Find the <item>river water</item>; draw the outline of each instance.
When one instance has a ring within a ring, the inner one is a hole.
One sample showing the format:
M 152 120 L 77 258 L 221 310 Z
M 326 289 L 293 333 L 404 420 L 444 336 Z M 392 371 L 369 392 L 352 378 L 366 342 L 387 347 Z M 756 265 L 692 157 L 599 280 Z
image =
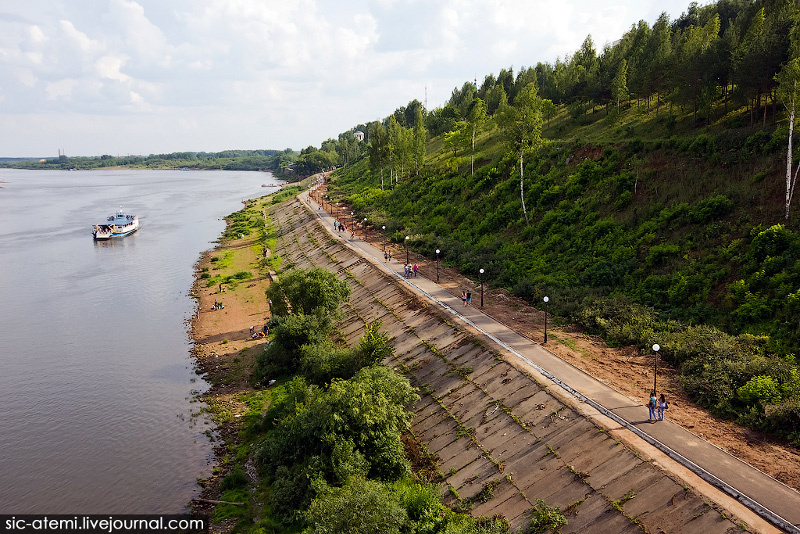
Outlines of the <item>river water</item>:
M 223 217 L 241 208 L 243 200 L 272 192 L 277 181 L 268 173 L 212 171 L 21 171 L 0 169 L 0 514 L 47 513 L 181 513 L 200 490 L 195 480 L 209 474 L 212 455 L 208 436 L 209 422 L 197 413 L 201 406 L 193 398 L 208 387 L 194 372 L 187 321 L 195 311 L 195 301 L 189 296 L 196 262 L 203 251 L 211 249 L 225 227 Z M 89 229 L 121 207 L 140 218 L 141 228 L 136 234 L 106 242 L 94 242 Z

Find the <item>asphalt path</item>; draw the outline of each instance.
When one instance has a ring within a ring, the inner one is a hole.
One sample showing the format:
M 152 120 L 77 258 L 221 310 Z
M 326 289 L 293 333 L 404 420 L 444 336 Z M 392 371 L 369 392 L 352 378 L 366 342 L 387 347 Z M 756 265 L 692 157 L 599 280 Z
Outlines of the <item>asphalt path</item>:
M 474 294 L 471 306 L 463 306 L 461 300 L 433 281 L 420 275 L 406 280 L 403 273 L 404 258 L 394 258 L 388 265 L 384 260 L 383 251 L 356 236 L 352 238 L 350 228 L 345 232 L 335 232 L 333 228 L 334 218 L 311 199 L 306 191 L 298 198 L 316 213 L 331 234 L 345 241 L 363 256 L 404 281 L 411 290 L 441 307 L 491 339 L 564 389 L 580 401 L 589 405 L 657 448 L 782 530 L 800 534 L 800 493 L 667 419 L 653 423 L 649 421 L 647 406 L 637 403 L 550 352 L 543 346 L 516 332 L 482 312 L 479 306 L 479 296 Z

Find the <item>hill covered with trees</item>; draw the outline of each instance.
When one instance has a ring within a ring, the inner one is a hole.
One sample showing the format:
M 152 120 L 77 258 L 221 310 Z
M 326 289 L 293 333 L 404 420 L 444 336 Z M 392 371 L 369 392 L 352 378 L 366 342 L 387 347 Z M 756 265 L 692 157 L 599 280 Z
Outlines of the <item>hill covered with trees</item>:
M 295 181 L 320 171 L 329 169 L 336 165 L 338 158 L 335 152 L 324 145 L 321 151 L 311 146 L 298 152 L 289 149 L 282 150 L 230 150 L 219 152 L 178 152 L 166 154 L 153 154 L 146 156 L 118 156 L 104 155 L 97 157 L 69 157 L 63 154 L 56 158 L 24 158 L 18 159 L 10 158 L 0 159 L 0 167 L 23 169 L 85 170 L 109 168 L 170 169 L 251 171 L 269 171 L 289 181 Z
M 348 131 L 332 142 L 344 168 L 334 175 L 330 196 L 350 203 L 359 215 L 400 243 L 408 234 L 411 248 L 432 258 L 438 248 L 445 262 L 476 278 L 484 268 L 483 280 L 537 304 L 547 295 L 552 310 L 615 343 L 638 345 L 643 350 L 660 343 L 662 355 L 682 371 L 684 387 L 699 401 L 717 413 L 784 436 L 800 445 L 800 380 L 796 357 L 800 340 L 800 239 L 791 202 L 797 163 L 792 153 L 794 109 L 800 79 L 798 2 L 725 0 L 703 7 L 693 3 L 677 21 L 663 15 L 651 26 L 642 21 L 598 53 L 589 36 L 572 56 L 515 71 L 510 67 L 455 89 L 445 106 L 428 112 L 417 100 L 399 108 L 384 121 L 354 127 L 367 135 L 361 143 Z

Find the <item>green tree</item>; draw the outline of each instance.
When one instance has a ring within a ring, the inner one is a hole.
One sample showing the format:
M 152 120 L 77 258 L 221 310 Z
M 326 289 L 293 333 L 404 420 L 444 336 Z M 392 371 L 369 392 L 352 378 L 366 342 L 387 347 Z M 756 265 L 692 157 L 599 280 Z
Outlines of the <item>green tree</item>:
M 425 127 L 425 123 L 422 106 L 420 105 L 415 108 L 415 118 L 413 130 L 413 152 L 415 172 L 417 176 L 424 162 L 426 152 L 427 136 L 427 131 Z
M 789 219 L 791 201 L 797 180 L 797 176 L 800 171 L 800 163 L 793 172 L 793 133 L 796 116 L 796 107 L 800 91 L 798 84 L 800 80 L 800 58 L 796 57 L 786 63 L 776 77 L 779 83 L 778 90 L 778 95 L 789 113 L 786 170 L 785 209 L 785 221 Z
M 402 165 L 404 145 L 403 138 L 404 129 L 397 121 L 394 116 L 390 116 L 387 123 L 388 145 L 388 149 L 390 169 L 390 185 L 394 184 L 399 169 Z M 382 187 L 383 190 L 383 182 Z
M 389 147 L 389 137 L 387 131 L 379 121 L 370 122 L 368 129 L 369 139 L 368 151 L 371 170 L 380 172 L 381 190 L 384 190 L 384 181 L 383 174 L 384 168 L 389 159 L 390 148 Z
M 471 174 L 474 175 L 474 160 L 476 135 L 483 129 L 487 116 L 487 110 L 485 102 L 481 98 L 476 98 L 471 108 L 467 118 L 468 122 L 471 127 L 471 146 L 472 150 L 471 169 Z
M 790 207 L 800 165 L 793 171 L 793 133 L 796 116 L 796 107 L 800 93 L 800 20 L 792 28 L 790 39 L 790 58 L 783 66 L 775 78 L 778 84 L 778 98 L 784 105 L 789 113 L 786 173 L 785 214 L 785 219 L 789 220 Z
M 343 487 L 339 488 L 322 485 L 318 488 L 318 496 L 314 498 L 304 516 L 310 526 L 305 532 L 313 534 L 399 534 L 407 519 L 407 514 L 390 492 L 381 483 L 353 476 Z
M 499 123 L 502 129 L 504 138 L 509 147 L 519 155 L 520 169 L 520 193 L 525 221 L 529 225 L 529 219 L 525 203 L 524 192 L 524 164 L 523 160 L 525 152 L 537 148 L 541 145 L 541 131 L 542 127 L 541 106 L 541 100 L 538 95 L 536 85 L 531 83 L 521 90 L 512 106 L 506 104 L 500 111 Z
M 542 114 L 544 119 L 548 120 L 548 128 L 551 120 L 555 117 L 557 110 L 555 105 L 552 100 L 548 99 L 542 99 L 541 104 Z
M 627 76 L 628 67 L 626 59 L 622 59 L 612 82 L 612 92 L 617 104 L 617 110 L 619 113 L 620 101 L 628 97 Z
M 309 270 L 295 269 L 281 274 L 278 280 L 273 282 L 266 291 L 268 297 L 271 301 L 272 314 L 278 316 L 286 316 L 291 313 L 298 314 L 313 315 L 321 311 L 326 314 L 335 314 L 339 306 L 349 298 L 351 290 L 350 286 L 345 282 L 338 280 L 333 273 L 320 268 L 314 268 Z

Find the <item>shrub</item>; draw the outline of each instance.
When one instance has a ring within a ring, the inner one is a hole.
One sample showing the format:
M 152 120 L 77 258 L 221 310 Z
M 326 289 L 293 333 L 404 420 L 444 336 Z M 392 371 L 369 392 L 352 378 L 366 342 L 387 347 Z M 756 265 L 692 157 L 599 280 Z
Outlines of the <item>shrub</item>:
M 354 476 L 345 486 L 339 488 L 323 487 L 311 503 L 304 515 L 314 532 L 322 534 L 348 533 L 352 534 L 399 533 L 407 518 L 406 512 L 385 488 L 383 484 Z
M 772 377 L 760 375 L 752 377 L 745 385 L 738 388 L 737 392 L 740 399 L 749 404 L 757 404 L 762 407 L 780 402 L 781 398 L 781 394 L 778 383 Z
M 668 257 L 676 255 L 681 251 L 679 246 L 669 243 L 665 243 L 652 246 L 648 252 L 646 259 L 646 264 L 650 267 L 656 266 L 664 261 Z
M 220 490 L 224 491 L 246 486 L 248 482 L 248 477 L 242 468 L 237 466 L 224 478 L 220 484 Z
M 768 406 L 765 413 L 766 419 L 764 426 L 766 430 L 777 434 L 786 438 L 796 447 L 800 447 L 800 400 L 796 399 L 792 399 L 783 402 L 777 405 Z
M 561 510 L 556 506 L 549 506 L 542 499 L 537 499 L 537 503 L 533 510 L 533 516 L 530 525 L 530 534 L 540 534 L 550 530 L 555 530 L 560 526 L 567 524 L 567 520 Z

